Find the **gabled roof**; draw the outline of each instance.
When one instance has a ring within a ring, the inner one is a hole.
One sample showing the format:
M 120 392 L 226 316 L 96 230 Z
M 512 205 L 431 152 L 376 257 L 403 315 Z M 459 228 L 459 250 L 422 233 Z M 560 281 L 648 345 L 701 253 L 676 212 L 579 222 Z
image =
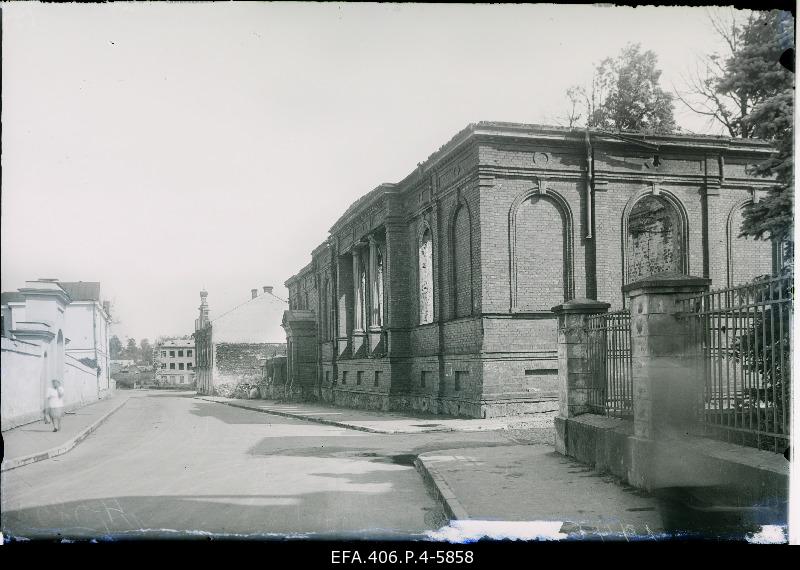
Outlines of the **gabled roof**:
M 211 320 L 213 343 L 284 343 L 286 338 L 285 332 L 281 327 L 281 322 L 284 311 L 288 308 L 288 303 L 271 293 L 264 293 L 218 315 L 212 315 Z
M 67 292 L 67 293 L 73 301 L 100 301 L 100 282 L 80 282 L 59 282 L 58 285 Z

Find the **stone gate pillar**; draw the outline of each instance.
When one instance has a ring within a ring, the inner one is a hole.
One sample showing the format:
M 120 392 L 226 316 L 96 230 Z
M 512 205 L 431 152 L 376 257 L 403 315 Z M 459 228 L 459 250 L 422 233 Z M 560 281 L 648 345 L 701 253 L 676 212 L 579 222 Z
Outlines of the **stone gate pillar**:
M 653 457 L 655 440 L 689 434 L 694 429 L 699 393 L 705 384 L 695 363 L 690 322 L 680 301 L 683 297 L 708 291 L 709 279 L 669 272 L 652 275 L 623 287 L 630 299 L 633 388 L 634 434 L 631 440 L 631 466 L 629 470 L 629 481 L 636 486 L 651 488 L 656 476 L 657 457 Z
M 556 450 L 560 453 L 565 453 L 563 420 L 589 412 L 588 393 L 591 382 L 591 376 L 588 362 L 586 320 L 589 316 L 607 312 L 611 304 L 588 299 L 574 299 L 551 309 L 558 319 L 558 348 L 559 410 L 559 417 L 556 422 Z

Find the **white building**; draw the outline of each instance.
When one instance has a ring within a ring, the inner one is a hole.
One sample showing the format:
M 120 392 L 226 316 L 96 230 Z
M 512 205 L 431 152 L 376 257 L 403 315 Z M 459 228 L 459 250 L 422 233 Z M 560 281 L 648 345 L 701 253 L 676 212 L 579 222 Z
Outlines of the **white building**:
M 65 402 L 67 409 L 76 408 L 105 397 L 113 391 L 114 385 L 108 379 L 107 350 L 109 319 L 107 311 L 100 306 L 99 312 L 87 309 L 85 304 L 77 304 L 74 310 L 70 309 L 73 300 L 57 279 L 40 279 L 28 282 L 16 292 L 3 293 L 0 308 L 2 315 L 2 358 L 0 366 L 0 414 L 3 430 L 41 419 L 45 393 L 53 379 L 63 380 L 65 391 Z M 86 314 L 93 314 L 95 320 L 92 328 L 87 328 Z M 97 297 L 99 300 L 99 284 L 97 284 Z M 107 348 L 103 352 L 103 340 Z M 90 352 L 86 346 L 94 346 Z
M 101 302 L 99 282 L 58 282 L 59 286 L 69 295 L 71 301 L 66 308 L 65 334 L 70 340 L 66 353 L 88 365 L 96 368 L 98 376 L 98 387 L 101 392 L 109 389 L 111 376 L 110 363 L 109 329 L 110 325 L 109 304 Z
M 156 379 L 170 385 L 193 385 L 195 381 L 195 345 L 193 339 L 164 340 L 155 347 Z
M 210 316 L 206 291 L 200 291 L 201 303 L 195 325 L 194 340 L 198 356 L 197 367 L 197 391 L 203 394 L 216 394 L 241 382 L 259 383 L 263 380 L 264 366 L 268 358 L 286 354 L 286 334 L 281 325 L 283 314 L 288 307 L 288 303 L 274 295 L 272 286 L 264 286 L 262 295 L 257 289 L 252 289 L 250 299 L 216 316 Z

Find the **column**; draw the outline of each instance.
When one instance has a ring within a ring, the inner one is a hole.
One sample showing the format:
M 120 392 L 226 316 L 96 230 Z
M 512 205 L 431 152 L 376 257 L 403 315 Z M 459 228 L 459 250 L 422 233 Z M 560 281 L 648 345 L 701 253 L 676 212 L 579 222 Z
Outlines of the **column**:
M 363 251 L 365 244 L 357 244 L 352 251 L 353 293 L 354 291 L 353 316 L 354 327 L 352 333 L 352 338 L 351 342 L 353 358 L 360 358 L 366 356 L 366 340 L 367 336 L 365 319 L 366 315 L 367 297 L 365 271 L 363 260 Z
M 369 337 L 369 354 L 373 355 L 381 351 L 382 322 L 380 309 L 382 302 L 382 288 L 379 284 L 380 275 L 378 269 L 378 260 L 379 244 L 376 236 L 369 236 L 369 261 L 370 301 L 368 339 Z
M 369 323 L 370 329 L 380 325 L 378 315 L 377 280 L 377 241 L 375 237 L 371 235 L 368 237 L 369 245 L 369 255 L 370 296 Z

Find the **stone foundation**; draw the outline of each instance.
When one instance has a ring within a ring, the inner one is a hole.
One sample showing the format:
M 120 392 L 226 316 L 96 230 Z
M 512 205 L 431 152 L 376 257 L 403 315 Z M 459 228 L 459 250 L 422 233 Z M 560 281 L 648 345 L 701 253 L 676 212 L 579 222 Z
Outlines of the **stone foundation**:
M 332 390 L 332 396 L 330 403 L 334 405 L 350 408 L 381 411 L 390 411 L 389 396 L 385 394 L 341 389 L 337 387 Z
M 585 414 L 572 418 L 555 417 L 556 451 L 595 468 L 598 472 L 611 474 L 635 487 L 649 491 L 682 488 L 708 488 L 733 490 L 749 504 L 784 504 L 788 498 L 789 482 L 789 462 L 780 454 L 694 436 L 679 437 L 655 441 L 634 436 L 632 422 L 591 414 Z

